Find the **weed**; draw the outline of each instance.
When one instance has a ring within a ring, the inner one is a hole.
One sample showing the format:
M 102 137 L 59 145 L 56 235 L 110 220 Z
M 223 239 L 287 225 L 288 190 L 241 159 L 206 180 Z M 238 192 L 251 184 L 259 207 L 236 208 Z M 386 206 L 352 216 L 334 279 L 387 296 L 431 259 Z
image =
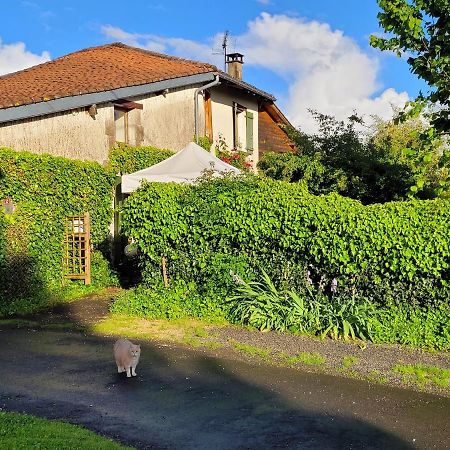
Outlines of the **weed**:
M 315 351 L 314 353 L 308 352 L 301 352 L 295 356 L 289 357 L 287 358 L 287 362 L 292 365 L 292 364 L 301 363 L 308 365 L 322 365 L 326 360 L 327 359 Z
M 194 331 L 195 336 L 202 338 L 208 338 L 209 336 L 208 332 L 204 328 L 198 327 L 196 327 Z
M 347 356 L 344 356 L 342 361 L 342 365 L 343 369 L 347 370 L 348 369 L 352 366 L 358 363 L 359 359 L 358 357 L 351 355 Z
M 186 337 L 183 339 L 183 343 L 187 345 L 191 346 L 195 348 L 203 346 L 203 342 L 197 338 L 195 337 Z
M 202 345 L 207 348 L 209 348 L 214 350 L 216 349 L 223 348 L 224 345 L 218 342 L 212 341 L 207 341 L 202 344 Z
M 260 348 L 252 345 L 244 344 L 231 340 L 230 341 L 231 345 L 237 350 L 252 356 L 256 356 L 263 359 L 268 359 L 270 355 L 271 351 L 267 349 Z
M 379 370 L 372 370 L 368 376 L 367 378 L 369 382 L 381 384 L 386 384 L 388 380 L 386 377 L 382 376 Z
M 422 364 L 406 365 L 398 364 L 393 369 L 393 371 L 403 375 L 404 381 L 408 381 L 416 384 L 419 386 L 423 386 L 429 383 L 433 383 L 439 387 L 446 388 L 450 386 L 450 370 L 432 366 L 427 366 Z
M 33 328 L 38 327 L 39 323 L 35 321 L 24 319 L 0 319 L 0 327 L 9 328 Z

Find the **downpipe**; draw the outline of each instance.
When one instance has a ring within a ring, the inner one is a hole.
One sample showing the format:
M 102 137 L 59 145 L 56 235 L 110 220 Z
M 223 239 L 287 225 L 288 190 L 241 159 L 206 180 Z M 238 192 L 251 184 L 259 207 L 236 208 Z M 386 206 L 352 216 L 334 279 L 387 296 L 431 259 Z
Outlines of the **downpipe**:
M 198 144 L 199 138 L 198 115 L 198 97 L 200 93 L 201 92 L 211 87 L 216 86 L 221 84 L 219 80 L 219 76 L 217 73 L 214 80 L 210 83 L 200 87 L 195 90 L 194 95 L 194 117 L 195 139 L 195 143 Z

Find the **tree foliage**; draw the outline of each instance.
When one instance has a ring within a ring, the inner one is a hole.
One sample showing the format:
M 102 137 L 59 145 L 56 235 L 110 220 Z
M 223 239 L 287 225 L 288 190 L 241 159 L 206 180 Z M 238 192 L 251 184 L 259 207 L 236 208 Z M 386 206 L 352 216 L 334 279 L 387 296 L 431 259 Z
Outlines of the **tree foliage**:
M 295 129 L 289 130 L 290 137 L 296 144 L 297 152 L 286 154 L 267 153 L 262 157 L 258 166 L 265 175 L 278 180 L 303 183 L 312 194 L 325 194 L 333 192 L 368 203 L 375 203 L 406 199 L 412 197 L 424 199 L 447 196 L 450 188 L 450 154 L 442 139 L 434 135 L 433 131 L 422 121 L 415 119 L 398 123 L 394 121 L 386 122 L 380 120 L 370 129 L 363 133 L 357 129 L 363 125 L 358 116 L 353 116 L 346 121 L 340 121 L 330 116 L 312 112 L 318 123 L 318 130 L 316 134 L 309 135 Z
M 409 55 L 407 60 L 412 72 L 425 81 L 430 87 L 430 91 L 427 96 L 421 95 L 415 109 L 419 110 L 427 101 L 436 106 L 431 115 L 431 122 L 436 130 L 446 133 L 450 132 L 450 0 L 377 0 L 381 10 L 378 16 L 381 27 L 388 33 L 388 37 L 383 37 L 372 35 L 370 41 L 371 45 L 382 50 L 394 51 L 398 56 Z

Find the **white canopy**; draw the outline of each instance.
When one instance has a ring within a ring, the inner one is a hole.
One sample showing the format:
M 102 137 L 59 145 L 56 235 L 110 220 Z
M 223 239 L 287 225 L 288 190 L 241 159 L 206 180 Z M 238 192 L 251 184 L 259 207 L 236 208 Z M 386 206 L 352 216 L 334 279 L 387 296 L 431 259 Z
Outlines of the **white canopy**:
M 205 170 L 214 170 L 215 174 L 219 175 L 227 172 L 240 173 L 240 170 L 226 163 L 205 150 L 194 142 L 190 142 L 185 148 L 167 159 L 157 164 L 145 169 L 129 174 L 122 176 L 122 193 L 130 193 L 137 189 L 140 185 L 142 180 L 153 182 L 157 182 L 194 183 L 196 179 L 202 175 Z

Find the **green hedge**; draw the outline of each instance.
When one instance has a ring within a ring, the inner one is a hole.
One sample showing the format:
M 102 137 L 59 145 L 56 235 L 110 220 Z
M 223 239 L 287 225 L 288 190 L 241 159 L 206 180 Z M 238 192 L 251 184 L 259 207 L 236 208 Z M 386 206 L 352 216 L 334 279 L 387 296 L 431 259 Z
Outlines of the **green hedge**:
M 29 312 L 40 308 L 53 297 L 60 294 L 62 277 L 62 257 L 63 249 L 64 217 L 89 211 L 91 218 L 92 241 L 94 248 L 92 261 L 93 283 L 98 286 L 113 283 L 114 278 L 104 257 L 109 251 L 109 228 L 112 218 L 112 198 L 115 175 L 96 163 L 75 161 L 60 157 L 20 152 L 5 148 L 0 148 L 0 199 L 11 198 L 16 206 L 16 211 L 11 215 L 0 214 L 0 315 L 18 312 Z
M 171 150 L 165 149 L 160 149 L 152 146 L 132 147 L 125 144 L 119 144 L 110 151 L 109 166 L 114 173 L 119 174 L 126 174 L 135 172 L 141 170 L 158 163 L 166 159 L 174 154 Z
M 339 287 L 352 285 L 371 298 L 383 299 L 393 289 L 404 291 L 416 285 L 422 288 L 416 299 L 420 303 L 431 299 L 447 299 L 450 261 L 450 202 L 444 200 L 397 202 L 364 206 L 360 202 L 334 195 L 316 197 L 309 194 L 298 185 L 252 178 L 240 179 L 231 178 L 204 182 L 196 186 L 148 184 L 129 197 L 123 208 L 123 227 L 127 235 L 134 238 L 141 251 L 144 279 L 149 282 L 160 277 L 161 256 L 166 255 L 170 277 L 191 281 L 207 289 L 219 289 L 229 292 L 234 285 L 233 272 L 247 280 L 257 277 L 263 267 L 271 278 L 295 289 L 296 283 L 303 284 L 308 272 L 314 284 L 321 284 L 325 291 L 333 278 L 337 279 Z

